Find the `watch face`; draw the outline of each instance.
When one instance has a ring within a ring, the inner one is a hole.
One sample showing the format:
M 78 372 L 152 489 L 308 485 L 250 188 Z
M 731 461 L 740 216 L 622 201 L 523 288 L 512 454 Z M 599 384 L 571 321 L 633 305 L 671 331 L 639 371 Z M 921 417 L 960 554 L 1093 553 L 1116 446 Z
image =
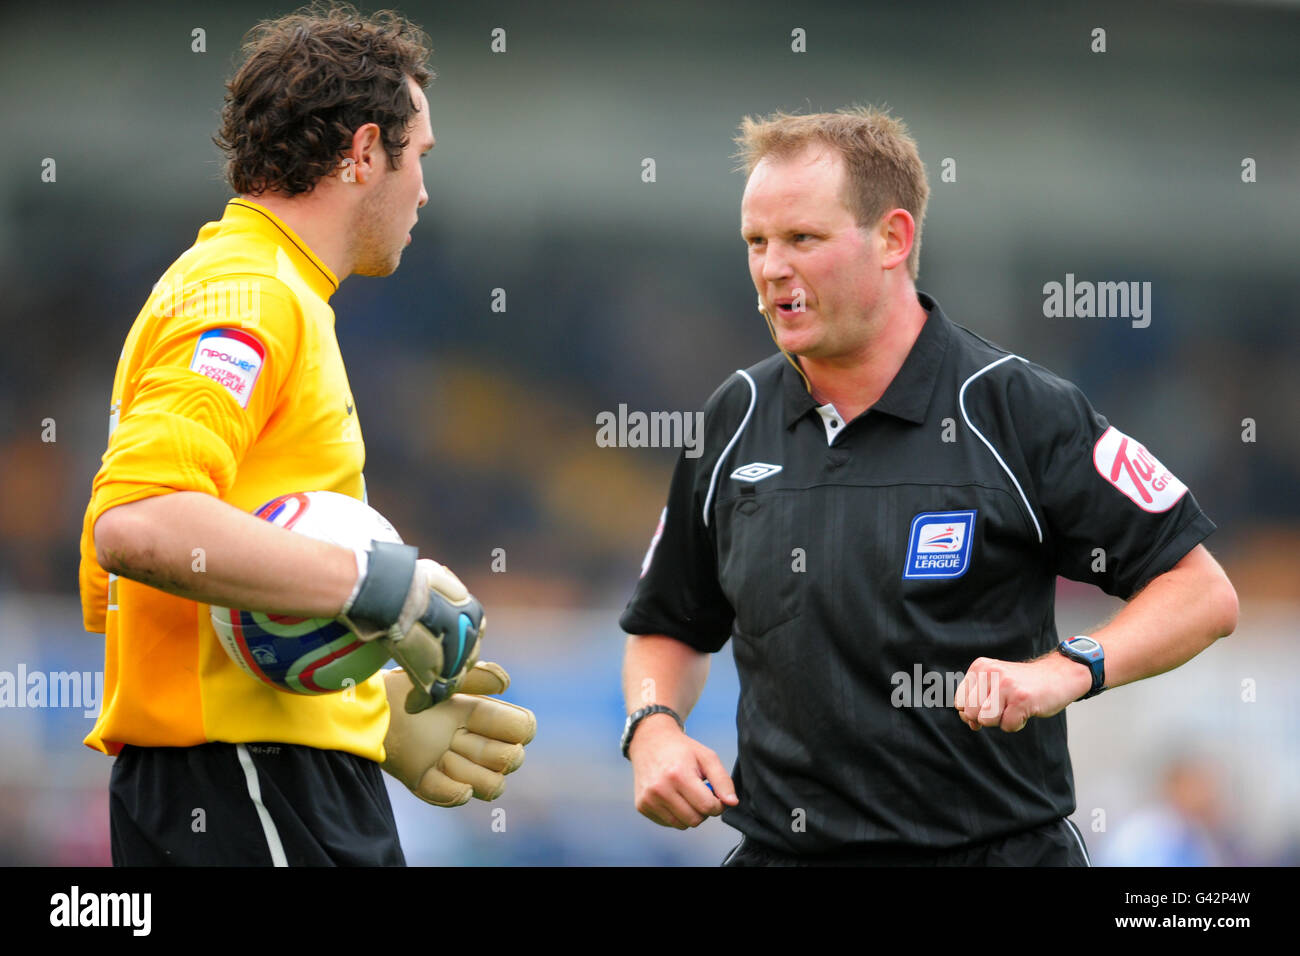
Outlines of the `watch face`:
M 1095 641 L 1089 638 L 1083 637 L 1079 637 L 1068 642 L 1068 646 L 1073 650 L 1085 654 L 1089 654 L 1094 652 L 1099 649 L 1100 645 Z

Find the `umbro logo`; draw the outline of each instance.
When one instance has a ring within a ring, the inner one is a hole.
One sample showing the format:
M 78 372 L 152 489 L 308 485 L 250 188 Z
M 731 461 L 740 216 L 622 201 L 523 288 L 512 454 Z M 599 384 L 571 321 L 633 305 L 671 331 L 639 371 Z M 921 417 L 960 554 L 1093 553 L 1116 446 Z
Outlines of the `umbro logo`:
M 731 479 L 756 483 L 781 471 L 784 466 L 760 462 L 755 462 L 739 467 L 730 474 Z

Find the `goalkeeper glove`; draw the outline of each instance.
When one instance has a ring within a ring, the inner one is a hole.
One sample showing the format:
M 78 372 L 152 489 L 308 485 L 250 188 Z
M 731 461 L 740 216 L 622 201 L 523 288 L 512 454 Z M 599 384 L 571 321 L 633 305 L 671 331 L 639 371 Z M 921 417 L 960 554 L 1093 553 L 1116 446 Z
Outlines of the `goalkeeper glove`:
M 382 767 L 425 802 L 442 807 L 460 806 L 473 797 L 490 802 L 503 793 L 506 775 L 519 768 L 524 759 L 524 746 L 534 738 L 537 720 L 530 710 L 481 694 L 501 694 L 510 684 L 505 670 L 495 663 L 479 662 L 464 676 L 463 691 L 418 714 L 408 714 L 398 704 L 413 687 L 407 674 L 399 668 L 382 672 L 390 706 L 390 724 L 384 743 L 386 758 Z
M 416 547 L 374 540 L 367 556 L 366 567 L 355 593 L 338 618 L 363 641 L 381 640 L 411 679 L 412 686 L 405 702 L 405 711 L 413 714 L 439 703 L 455 692 L 461 679 L 476 660 L 484 623 L 483 608 L 449 569 L 429 559 L 417 559 Z

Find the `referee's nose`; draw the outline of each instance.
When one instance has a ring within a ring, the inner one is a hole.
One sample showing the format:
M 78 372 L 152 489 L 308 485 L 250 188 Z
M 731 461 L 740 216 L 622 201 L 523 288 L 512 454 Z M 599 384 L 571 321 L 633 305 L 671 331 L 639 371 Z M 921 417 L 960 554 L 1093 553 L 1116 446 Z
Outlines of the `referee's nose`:
M 763 259 L 761 273 L 763 279 L 770 283 L 778 282 L 793 276 L 793 271 L 782 242 L 777 241 L 769 241 L 763 251 Z

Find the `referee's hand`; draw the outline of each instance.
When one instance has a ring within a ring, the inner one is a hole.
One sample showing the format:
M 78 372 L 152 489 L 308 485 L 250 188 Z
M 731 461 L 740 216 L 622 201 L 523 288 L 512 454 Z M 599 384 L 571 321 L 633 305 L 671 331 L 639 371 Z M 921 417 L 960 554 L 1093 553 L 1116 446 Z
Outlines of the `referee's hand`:
M 640 813 L 657 824 L 682 830 L 697 826 L 708 817 L 720 815 L 725 807 L 738 805 L 734 784 L 715 752 L 686 735 L 669 714 L 655 714 L 643 720 L 631 742 L 628 753 L 634 769 L 635 806 Z
M 974 731 L 987 727 L 999 727 L 1003 732 L 1016 733 L 1023 729 L 1033 717 L 1052 717 L 1088 692 L 1092 679 L 1088 668 L 1053 651 L 1031 662 L 1011 662 L 979 657 L 969 667 L 954 694 L 954 705 L 963 721 Z

